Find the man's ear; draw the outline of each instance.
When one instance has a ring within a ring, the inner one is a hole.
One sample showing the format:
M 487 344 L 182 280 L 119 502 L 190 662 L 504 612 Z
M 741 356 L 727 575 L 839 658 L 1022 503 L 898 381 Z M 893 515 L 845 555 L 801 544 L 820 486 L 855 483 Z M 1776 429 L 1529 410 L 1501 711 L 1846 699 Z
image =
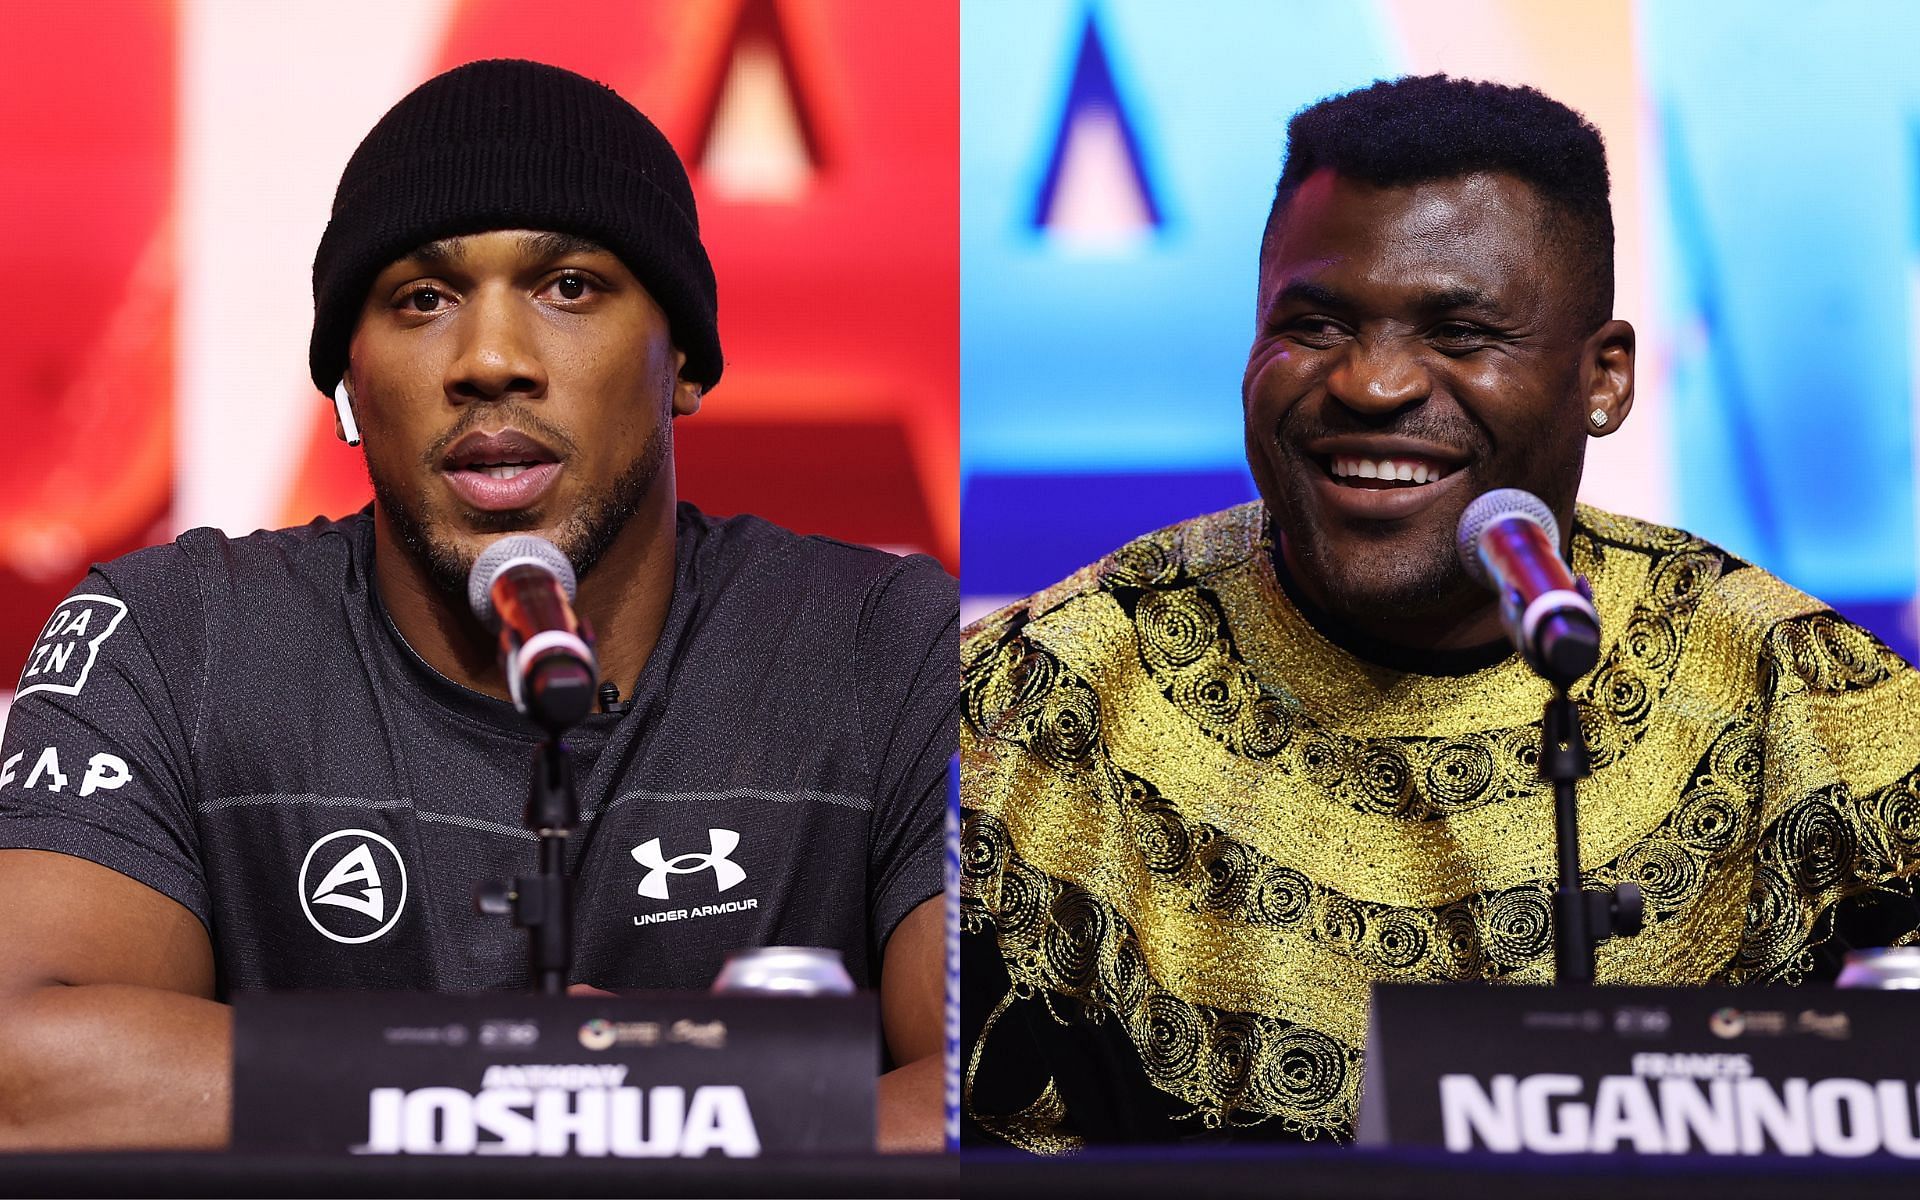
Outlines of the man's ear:
M 352 400 L 346 380 L 344 376 L 336 386 L 333 394 L 336 437 L 349 446 L 359 446 L 362 440 L 352 406 Z
M 1582 351 L 1581 388 L 1585 403 L 1586 432 L 1592 436 L 1603 436 L 1614 433 L 1625 421 L 1633 405 L 1636 334 L 1630 324 L 1620 320 L 1609 320 L 1587 338 Z
M 674 354 L 675 383 L 672 404 L 673 416 L 688 416 L 698 412 L 704 390 L 703 385 L 685 378 L 683 374 L 686 358 L 685 353 L 675 349 Z

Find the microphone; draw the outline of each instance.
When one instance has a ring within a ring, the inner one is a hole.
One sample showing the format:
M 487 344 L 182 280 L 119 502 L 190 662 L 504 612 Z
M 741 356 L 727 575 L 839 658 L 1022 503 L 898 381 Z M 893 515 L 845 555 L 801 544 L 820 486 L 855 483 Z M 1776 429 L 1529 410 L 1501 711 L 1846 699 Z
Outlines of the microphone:
M 565 556 L 547 540 L 531 534 L 513 534 L 493 542 L 475 561 L 468 579 L 469 602 L 475 616 L 487 627 L 499 629 L 501 657 L 515 706 L 553 737 L 585 718 L 594 703 L 598 673 L 590 629 L 574 614 L 571 602 L 576 592 L 575 573 Z
M 1599 620 L 1582 580 L 1576 582 L 1559 556 L 1559 531 L 1552 513 L 1540 499 L 1523 490 L 1508 488 L 1489 491 L 1470 503 L 1458 522 L 1456 543 L 1459 557 L 1468 575 L 1499 595 L 1501 621 L 1511 641 L 1534 671 L 1563 691 L 1597 664 L 1599 649 Z

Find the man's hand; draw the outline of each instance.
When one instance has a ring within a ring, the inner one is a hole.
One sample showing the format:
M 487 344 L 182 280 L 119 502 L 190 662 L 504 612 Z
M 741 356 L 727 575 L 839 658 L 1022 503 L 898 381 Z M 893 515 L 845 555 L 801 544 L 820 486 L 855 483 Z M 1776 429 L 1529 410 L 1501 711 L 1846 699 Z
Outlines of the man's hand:
M 147 1148 L 219 1148 L 230 1136 L 231 1011 L 213 1000 L 215 973 L 211 944 L 201 923 L 181 905 L 123 875 L 79 858 L 43 851 L 0 849 L 0 984 L 0 1149 Z M 936 1152 L 942 1148 L 944 1009 L 944 904 L 938 896 L 916 907 L 896 928 L 885 950 L 881 996 L 882 1024 L 890 1054 L 899 1066 L 878 1082 L 877 1145 L 882 1150 Z M 577 983 L 569 995 L 608 994 Z
M 139 1148 L 213 1148 L 230 1139 L 231 1010 L 213 1001 L 215 973 L 211 946 L 204 925 L 180 904 L 116 872 L 79 858 L 43 851 L 0 849 L 0 1006 L 0 1149 Z
M 882 1152 L 939 1152 L 944 1148 L 945 938 L 945 897 L 939 895 L 918 905 L 896 926 L 885 948 L 881 979 L 881 1016 L 888 1049 L 897 1067 L 879 1079 L 876 1118 L 876 1144 Z

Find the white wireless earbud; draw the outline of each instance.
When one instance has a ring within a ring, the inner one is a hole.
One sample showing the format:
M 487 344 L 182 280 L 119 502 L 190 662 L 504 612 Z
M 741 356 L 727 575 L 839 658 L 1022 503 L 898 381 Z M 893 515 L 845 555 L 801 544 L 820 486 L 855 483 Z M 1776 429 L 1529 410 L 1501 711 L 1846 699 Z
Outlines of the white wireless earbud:
M 362 440 L 352 409 L 350 398 L 343 379 L 336 387 L 333 397 L 342 432 L 343 439 L 348 446 L 359 446 Z

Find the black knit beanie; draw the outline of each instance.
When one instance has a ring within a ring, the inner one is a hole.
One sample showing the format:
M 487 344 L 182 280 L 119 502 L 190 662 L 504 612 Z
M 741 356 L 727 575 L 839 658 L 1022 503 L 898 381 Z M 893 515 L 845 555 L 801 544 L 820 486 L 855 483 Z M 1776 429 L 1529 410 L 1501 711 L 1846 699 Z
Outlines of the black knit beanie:
M 347 367 L 349 343 L 369 289 L 381 270 L 418 246 L 445 237 L 519 227 L 591 238 L 617 255 L 668 315 L 674 345 L 687 356 L 683 376 L 710 388 L 722 373 L 714 273 L 699 238 L 694 199 L 686 172 L 669 142 L 649 120 L 609 87 L 560 68 L 519 60 L 485 60 L 464 65 L 428 80 L 397 103 L 364 138 L 344 170 L 313 265 L 315 319 L 310 348 L 310 372 L 318 389 L 330 396 Z

